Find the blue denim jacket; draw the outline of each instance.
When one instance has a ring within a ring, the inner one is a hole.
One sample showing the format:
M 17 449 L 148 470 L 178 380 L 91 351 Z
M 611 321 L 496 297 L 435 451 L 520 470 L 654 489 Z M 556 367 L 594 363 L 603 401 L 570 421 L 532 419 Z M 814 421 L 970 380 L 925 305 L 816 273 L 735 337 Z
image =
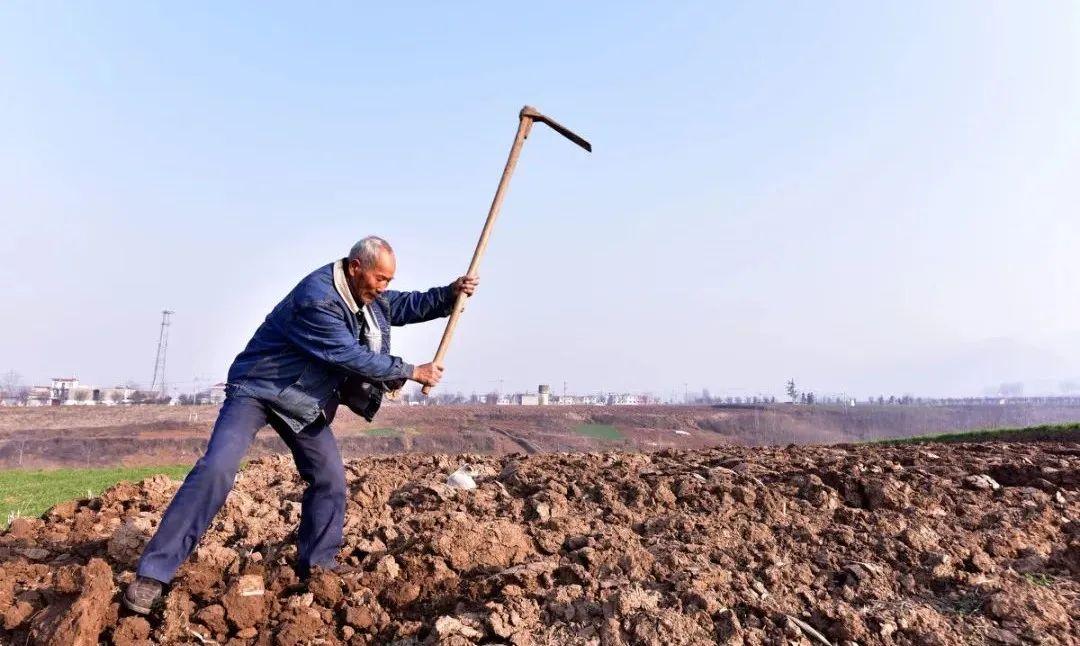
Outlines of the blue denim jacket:
M 271 311 L 229 369 L 227 381 L 230 390 L 266 401 L 293 430 L 298 432 L 325 414 L 330 419 L 340 400 L 370 421 L 378 407 L 383 390 L 379 384 L 412 377 L 413 366 L 390 354 L 390 327 L 422 322 L 450 315 L 455 297 L 451 287 L 438 287 L 422 292 L 385 291 L 373 304 L 372 310 L 382 336 L 382 346 L 378 354 L 369 350 L 363 334 L 365 324 L 363 314 L 354 314 L 334 287 L 332 263 L 310 273 Z M 344 398 L 340 393 L 347 377 L 351 381 Z

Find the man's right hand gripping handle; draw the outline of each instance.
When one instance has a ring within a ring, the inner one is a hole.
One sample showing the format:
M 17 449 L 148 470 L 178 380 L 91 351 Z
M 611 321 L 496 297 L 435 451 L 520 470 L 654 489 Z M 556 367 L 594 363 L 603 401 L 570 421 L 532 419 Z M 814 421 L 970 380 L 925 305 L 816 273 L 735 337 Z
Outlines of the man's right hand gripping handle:
M 432 363 L 415 365 L 411 379 L 426 386 L 433 387 L 439 383 L 443 374 L 443 367 Z

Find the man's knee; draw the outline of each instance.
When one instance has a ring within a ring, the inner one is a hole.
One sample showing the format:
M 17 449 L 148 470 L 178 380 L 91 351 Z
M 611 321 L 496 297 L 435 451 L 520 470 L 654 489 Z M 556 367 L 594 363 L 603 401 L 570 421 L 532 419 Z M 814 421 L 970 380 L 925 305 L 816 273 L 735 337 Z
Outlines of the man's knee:
M 312 473 L 311 486 L 321 491 L 332 494 L 339 494 L 344 495 L 346 490 L 346 481 L 344 467 L 339 461 L 337 465 L 326 465 L 325 468 L 317 469 Z
M 217 488 L 231 488 L 239 465 L 235 461 L 223 456 L 212 454 L 208 454 L 200 458 L 193 470 L 200 477 Z
M 346 487 L 346 479 L 343 465 L 339 463 L 335 468 L 326 469 L 327 477 L 326 488 L 333 492 L 344 494 Z

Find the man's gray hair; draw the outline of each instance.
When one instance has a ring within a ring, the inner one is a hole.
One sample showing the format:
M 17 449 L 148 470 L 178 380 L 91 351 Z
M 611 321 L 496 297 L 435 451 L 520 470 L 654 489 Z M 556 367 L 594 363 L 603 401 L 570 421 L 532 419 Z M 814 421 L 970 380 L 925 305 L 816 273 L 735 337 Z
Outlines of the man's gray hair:
M 376 263 L 380 254 L 384 251 L 393 255 L 393 250 L 389 243 L 380 237 L 374 236 L 368 236 L 355 243 L 349 252 L 348 260 L 358 259 L 362 267 L 366 269 L 373 267 Z

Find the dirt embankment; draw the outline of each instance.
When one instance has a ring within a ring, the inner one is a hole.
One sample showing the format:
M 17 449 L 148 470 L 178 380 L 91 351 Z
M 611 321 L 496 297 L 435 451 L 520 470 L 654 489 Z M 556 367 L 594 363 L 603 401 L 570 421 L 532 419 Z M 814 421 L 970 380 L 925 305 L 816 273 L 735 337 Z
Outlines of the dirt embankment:
M 907 406 L 772 406 L 615 406 L 611 407 L 431 406 L 387 406 L 372 425 L 342 408 L 332 426 L 346 457 L 408 452 L 505 454 L 519 451 L 548 452 L 614 450 L 696 449 L 728 444 L 758 446 L 859 441 L 987 428 L 1015 427 L 1080 420 L 1080 407 L 1018 405 L 933 407 Z M 137 465 L 194 462 L 205 449 L 218 409 L 208 406 L 72 407 L 33 409 L 0 408 L 0 468 Z M 281 453 L 288 450 L 270 429 L 261 431 L 249 454 L 253 458 Z M 614 428 L 616 439 L 595 437 L 580 431 L 591 424 Z
M 148 620 L 118 610 L 119 591 L 132 578 L 134 562 L 178 484 L 161 477 L 115 487 L 97 498 L 58 505 L 42 519 L 17 519 L 0 539 L 0 643 L 104 643 L 359 644 L 818 644 L 820 637 L 834 644 L 1076 644 L 1080 611 L 1080 443 L 997 444 L 971 445 L 841 446 L 626 453 L 486 456 L 401 456 L 350 461 L 345 560 L 360 567 L 356 574 L 317 576 L 305 590 L 291 570 L 302 485 L 286 457 L 262 458 L 249 466 L 197 551 L 171 587 L 164 611 Z M 477 465 L 479 488 L 470 492 L 447 488 L 444 477 L 464 460 Z

